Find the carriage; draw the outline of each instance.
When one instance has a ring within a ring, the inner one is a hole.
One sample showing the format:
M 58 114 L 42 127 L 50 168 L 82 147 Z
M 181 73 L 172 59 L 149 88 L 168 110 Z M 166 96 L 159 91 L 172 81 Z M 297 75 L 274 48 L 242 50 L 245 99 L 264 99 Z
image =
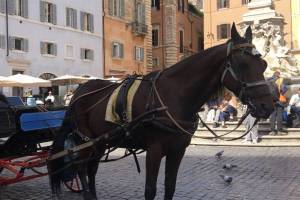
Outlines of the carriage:
M 51 107 L 46 109 L 42 107 L 31 107 L 25 106 L 19 97 L 7 97 L 5 100 L 4 96 L 0 103 L 0 186 L 7 185 L 40 177 L 48 175 L 47 171 L 45 168 L 51 147 L 52 141 L 61 125 L 65 114 L 65 107 Z M 79 192 L 81 190 L 79 180 L 76 179 L 65 182 L 65 186 L 69 189 L 75 192 Z

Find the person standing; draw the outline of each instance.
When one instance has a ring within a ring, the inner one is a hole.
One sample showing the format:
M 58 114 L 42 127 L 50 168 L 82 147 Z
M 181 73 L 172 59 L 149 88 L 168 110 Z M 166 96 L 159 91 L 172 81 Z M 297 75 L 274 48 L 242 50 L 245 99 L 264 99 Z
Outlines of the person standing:
M 259 134 L 258 133 L 258 124 L 254 125 L 254 124 L 256 120 L 255 116 L 254 118 L 250 113 L 246 118 L 244 123 L 245 123 L 246 132 L 248 132 L 248 133 L 245 137 L 244 141 L 242 142 L 256 144 L 258 143 Z
M 269 135 L 285 135 L 288 133 L 287 132 L 283 130 L 282 120 L 283 116 L 283 113 L 286 102 L 285 94 L 287 90 L 287 89 L 284 83 L 284 80 L 281 76 L 280 78 L 280 73 L 279 71 L 275 71 L 272 78 L 275 82 L 275 84 L 279 93 L 279 98 L 275 103 L 275 107 L 273 112 L 270 116 L 270 119 L 271 131 Z
M 28 97 L 27 95 L 26 102 L 27 106 L 36 106 L 36 101 L 32 94 L 32 90 L 29 90 L 28 93 Z
M 72 91 L 68 91 L 65 95 L 64 97 L 65 105 L 65 106 L 69 106 L 70 103 L 73 96 L 73 92 Z

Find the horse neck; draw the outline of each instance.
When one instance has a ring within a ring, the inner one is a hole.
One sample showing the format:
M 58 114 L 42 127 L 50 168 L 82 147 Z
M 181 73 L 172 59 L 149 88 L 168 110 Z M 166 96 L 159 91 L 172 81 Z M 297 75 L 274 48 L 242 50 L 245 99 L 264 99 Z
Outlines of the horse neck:
M 186 59 L 172 67 L 167 70 L 164 75 L 166 80 L 166 84 L 168 84 L 170 89 L 168 89 L 170 93 L 177 94 L 175 99 L 173 94 L 173 100 L 177 99 L 179 104 L 176 105 L 183 105 L 185 112 L 192 113 L 194 114 L 199 111 L 202 105 L 214 94 L 221 88 L 221 78 L 224 68 L 224 62 L 226 58 L 226 45 L 224 44 L 212 48 Z

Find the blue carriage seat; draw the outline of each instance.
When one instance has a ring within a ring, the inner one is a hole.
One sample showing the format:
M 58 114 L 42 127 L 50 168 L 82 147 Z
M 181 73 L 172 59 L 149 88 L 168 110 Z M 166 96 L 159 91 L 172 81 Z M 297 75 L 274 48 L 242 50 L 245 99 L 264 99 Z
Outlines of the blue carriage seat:
M 27 131 L 42 130 L 40 129 L 56 128 L 61 127 L 64 118 L 65 112 L 65 110 L 62 110 L 58 111 L 39 112 L 31 113 L 23 113 L 20 117 L 20 124 L 22 131 L 26 132 Z

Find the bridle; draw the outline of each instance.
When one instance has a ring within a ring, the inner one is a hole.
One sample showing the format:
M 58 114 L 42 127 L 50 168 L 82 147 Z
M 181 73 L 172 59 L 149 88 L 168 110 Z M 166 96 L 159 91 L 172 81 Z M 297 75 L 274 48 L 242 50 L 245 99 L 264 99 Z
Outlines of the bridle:
M 226 76 L 226 75 L 230 74 L 240 87 L 240 89 L 238 93 L 238 98 L 244 103 L 248 104 L 253 111 L 257 109 L 256 108 L 249 97 L 249 96 L 246 91 L 251 88 L 252 88 L 265 85 L 269 88 L 270 88 L 270 80 L 264 80 L 252 82 L 246 82 L 241 80 L 233 69 L 232 66 L 232 52 L 235 51 L 239 50 L 250 55 L 257 56 L 261 56 L 257 50 L 256 49 L 254 45 L 249 43 L 237 44 L 234 45 L 233 42 L 229 41 L 227 45 L 227 54 L 225 64 L 225 69 L 222 74 L 221 78 L 221 82 L 223 86 L 224 84 L 224 80 Z M 270 89 L 269 90 L 269 91 L 271 95 Z M 247 49 L 251 48 L 251 50 Z

